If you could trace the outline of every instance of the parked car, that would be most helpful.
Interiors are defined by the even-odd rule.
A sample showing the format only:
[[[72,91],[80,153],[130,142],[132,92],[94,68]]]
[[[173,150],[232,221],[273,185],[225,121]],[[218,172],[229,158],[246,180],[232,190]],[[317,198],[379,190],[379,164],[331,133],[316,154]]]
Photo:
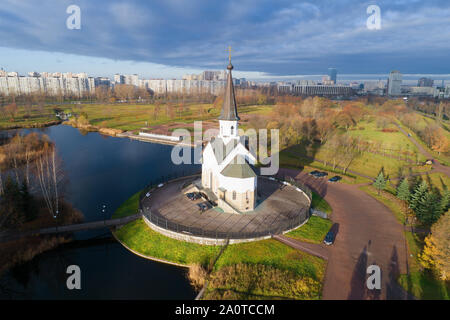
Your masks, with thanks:
[[[189,200],[193,201],[201,198],[200,194],[195,192],[190,192],[192,193],[187,193],[186,195]]]
[[[334,241],[334,232],[330,230],[326,235],[324,239],[324,243],[327,245],[332,245]]]
[[[311,171],[311,175],[312,175],[317,178],[323,177],[328,175],[328,173],[326,172],[317,171],[313,171],[312,173]]]
[[[335,176],[331,178],[327,181],[332,182],[337,182],[341,180],[343,178],[339,176]]]
[[[321,172],[316,170],[315,170],[313,171],[312,171],[308,174],[315,176],[317,174]]]

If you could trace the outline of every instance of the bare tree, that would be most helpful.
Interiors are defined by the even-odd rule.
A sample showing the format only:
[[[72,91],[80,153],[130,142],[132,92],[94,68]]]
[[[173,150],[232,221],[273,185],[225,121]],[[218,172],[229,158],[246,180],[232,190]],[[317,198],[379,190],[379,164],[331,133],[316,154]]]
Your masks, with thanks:
[[[53,146],[46,143],[44,145],[43,152],[36,158],[36,173],[39,183],[40,188],[48,210],[51,215],[55,218],[59,213],[59,198],[60,196],[58,192],[59,184],[62,179],[62,170],[56,155],[56,148]]]

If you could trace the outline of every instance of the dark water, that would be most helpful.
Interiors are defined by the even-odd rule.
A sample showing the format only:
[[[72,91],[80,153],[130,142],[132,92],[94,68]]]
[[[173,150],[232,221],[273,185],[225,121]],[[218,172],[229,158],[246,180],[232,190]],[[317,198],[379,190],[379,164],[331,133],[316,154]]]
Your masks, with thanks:
[[[116,242],[97,239],[110,236],[107,229],[76,233],[77,242],[43,254],[26,263],[7,272],[0,280],[0,298],[59,299],[192,299],[195,295],[186,278],[184,269],[143,259],[129,252]],[[86,221],[94,221],[108,218],[121,203],[153,181],[163,177],[193,173],[201,168],[197,165],[174,165],[171,161],[171,146],[147,143],[121,138],[107,137],[93,132],[82,135],[77,129],[67,126],[59,125],[41,130],[55,142],[58,154],[62,159],[67,182],[65,186],[66,198],[75,207],[82,211]],[[66,290],[66,267],[72,264],[80,266],[82,275],[82,290]],[[103,205],[106,205],[106,211],[102,212]],[[94,238],[98,240],[85,240]]]

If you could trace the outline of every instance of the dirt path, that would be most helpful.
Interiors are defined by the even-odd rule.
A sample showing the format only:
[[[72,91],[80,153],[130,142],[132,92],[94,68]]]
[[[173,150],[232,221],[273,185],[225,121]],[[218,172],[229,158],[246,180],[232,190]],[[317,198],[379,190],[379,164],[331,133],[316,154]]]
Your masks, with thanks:
[[[326,260],[328,260],[329,254],[329,250],[323,245],[309,243],[305,242],[295,239],[287,237],[283,235],[274,235],[273,238],[291,247],[308,253]]]
[[[445,166],[441,164],[438,160],[433,158],[433,155],[426,150],[418,141],[411,136],[408,135],[408,134],[401,126],[397,125],[397,126],[402,133],[406,135],[409,140],[418,148],[419,152],[427,158],[429,159],[433,159],[433,172],[438,172],[443,173],[449,177],[450,177],[450,167]]]
[[[314,178],[306,173],[287,169],[280,169],[281,173],[292,176],[306,184],[323,196],[333,209],[331,220],[335,223],[338,230],[334,244],[328,248],[329,252],[328,264],[325,279],[323,294],[323,299],[407,299],[406,295],[398,285],[395,279],[399,274],[407,272],[407,246],[403,231],[403,227],[388,208],[353,185],[349,185],[341,183],[328,183],[326,179]],[[366,290],[367,267],[373,264],[377,265],[381,268],[382,278],[381,290]]]

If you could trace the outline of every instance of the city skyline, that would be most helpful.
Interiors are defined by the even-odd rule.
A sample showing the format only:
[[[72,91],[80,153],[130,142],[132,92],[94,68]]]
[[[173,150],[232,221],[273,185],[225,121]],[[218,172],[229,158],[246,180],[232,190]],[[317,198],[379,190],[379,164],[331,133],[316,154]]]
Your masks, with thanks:
[[[326,74],[329,67],[334,67],[342,74],[387,74],[396,68],[406,74],[449,74],[448,49],[450,5],[444,1],[430,1],[426,3],[397,1],[377,1],[381,10],[381,30],[369,30],[366,26],[368,2],[347,1],[343,4],[324,0],[316,4],[295,1],[259,2],[251,1],[219,3],[192,1],[187,4],[173,0],[163,3],[145,3],[141,1],[124,2],[110,1],[95,6],[86,1],[77,1],[81,11],[81,30],[66,29],[67,7],[72,4],[65,0],[57,4],[45,0],[37,9],[30,0],[20,3],[7,0],[0,11],[0,38],[3,46],[0,50],[0,67],[20,72],[46,70],[55,72],[61,65],[68,66],[66,72],[88,72],[96,76],[112,76],[109,70],[119,73],[141,73],[145,79],[156,73],[161,78],[179,78],[184,74],[208,70],[221,70],[226,58],[226,43],[233,46],[233,60],[239,67],[236,77],[263,79],[304,75]],[[223,25],[229,26],[227,33],[221,32]],[[37,60],[40,65],[31,67]]]

